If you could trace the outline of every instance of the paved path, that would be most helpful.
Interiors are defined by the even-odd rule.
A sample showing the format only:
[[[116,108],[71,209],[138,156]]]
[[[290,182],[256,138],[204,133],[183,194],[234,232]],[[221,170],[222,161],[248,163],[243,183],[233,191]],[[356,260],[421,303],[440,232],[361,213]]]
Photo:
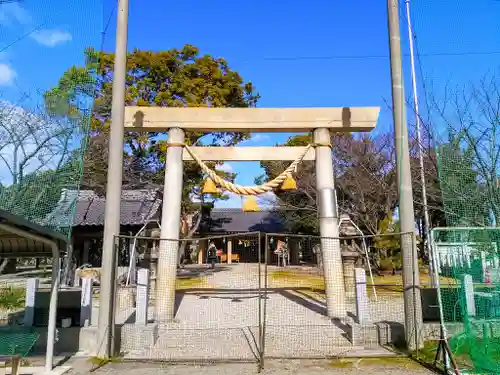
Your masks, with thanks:
[[[408,363],[376,365],[369,365],[357,364],[350,366],[339,365],[335,363],[324,361],[305,361],[267,361],[266,368],[260,373],[264,375],[339,375],[343,374],[350,375],[428,375],[433,373],[413,363]],[[157,365],[146,363],[119,363],[117,364],[110,364],[94,372],[95,375],[117,374],[124,375],[134,375],[138,373],[142,375],[157,375],[161,374],[182,375],[253,375],[257,374],[256,368],[255,364],[222,364],[202,366],[176,365]],[[83,374],[84,373],[75,371],[67,375]]]

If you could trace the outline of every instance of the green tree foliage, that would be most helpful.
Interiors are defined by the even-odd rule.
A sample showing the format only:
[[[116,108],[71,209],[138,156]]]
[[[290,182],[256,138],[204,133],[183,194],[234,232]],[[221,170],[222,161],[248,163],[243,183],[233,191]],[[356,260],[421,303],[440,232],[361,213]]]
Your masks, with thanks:
[[[294,177],[297,183],[297,189],[290,191],[282,191],[278,189],[275,193],[277,197],[278,201],[279,210],[289,231],[297,233],[319,234],[319,225],[317,217],[315,181],[315,166],[313,161],[303,161],[298,167]],[[267,180],[274,178],[282,172],[287,166],[286,162],[265,161],[261,162],[261,166],[264,170],[264,174],[256,179],[255,183],[260,184]],[[311,135],[300,135],[289,138],[282,146],[305,146],[313,141]]]
[[[182,49],[174,49],[163,51],[151,51],[135,50],[129,53],[127,59],[126,92],[125,100],[126,105],[174,107],[254,107],[259,98],[252,83],[244,81],[238,73],[232,70],[224,59],[200,54],[198,48],[186,44]],[[57,85],[45,94],[46,105],[54,115],[77,117],[87,115],[80,111],[80,103],[95,98],[90,121],[90,135],[85,155],[82,186],[104,194],[107,174],[107,154],[111,113],[114,54],[87,49],[85,66],[73,66],[64,73]],[[166,151],[166,138],[158,133],[141,133],[127,132],[125,135],[123,183],[125,188],[162,188],[164,180],[164,166]],[[204,176],[195,163],[185,163],[184,170],[183,214],[186,217],[200,210],[200,204],[192,201],[201,199],[200,190]],[[186,136],[186,143],[190,145],[207,145],[229,146],[234,145],[247,138],[249,134],[228,132],[216,132],[208,134],[189,132]],[[226,178],[233,179],[235,174],[220,172]],[[216,199],[228,199],[220,195],[210,197],[212,201]],[[221,163],[212,163],[212,167]]]
[[[381,235],[375,237],[373,245],[383,257],[391,257],[396,255],[400,250],[400,236],[391,234],[400,232],[399,226],[399,222],[394,222],[391,217],[387,217],[379,222],[378,234]]]

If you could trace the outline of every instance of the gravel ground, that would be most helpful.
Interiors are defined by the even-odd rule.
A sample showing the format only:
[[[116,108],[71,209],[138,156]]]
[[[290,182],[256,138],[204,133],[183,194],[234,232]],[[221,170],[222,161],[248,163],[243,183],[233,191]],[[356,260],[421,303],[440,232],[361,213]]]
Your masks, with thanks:
[[[403,375],[407,374],[424,375],[433,373],[412,362],[407,361],[399,363],[385,363],[382,365],[357,363],[343,364],[335,363],[324,361],[266,361],[266,367],[260,374],[267,375],[335,375],[339,374],[356,375]],[[147,363],[118,363],[116,364],[109,364],[95,371],[95,375],[113,374],[128,375],[139,373],[142,375],[157,375],[161,374],[184,375],[252,375],[257,374],[256,364],[221,364],[201,366],[189,365],[158,365]],[[67,375],[79,375],[85,373],[72,371]]]
[[[128,358],[183,359],[201,358],[206,359],[241,359],[252,360],[258,355],[259,317],[259,268],[257,264],[238,264],[208,275],[206,289],[199,291],[187,291],[182,295],[176,315],[176,322],[159,326],[158,339],[153,347],[144,344],[138,338],[134,338],[134,327],[123,327],[122,332],[132,338],[122,350],[128,353]],[[315,357],[336,356],[349,351],[353,348],[342,327],[334,324],[324,316],[325,308],[321,301],[316,301],[310,297],[289,292],[283,293],[269,292],[267,299],[266,324],[266,355],[277,357],[287,357],[292,356]]]

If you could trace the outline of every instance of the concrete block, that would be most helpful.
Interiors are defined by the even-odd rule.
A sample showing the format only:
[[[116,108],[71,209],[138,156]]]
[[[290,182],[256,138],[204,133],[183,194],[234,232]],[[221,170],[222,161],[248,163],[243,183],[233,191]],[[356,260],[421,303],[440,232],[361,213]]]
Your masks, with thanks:
[[[92,311],[92,294],[93,278],[82,278],[81,297],[80,323],[81,327],[89,326],[93,323],[91,321]]]
[[[35,317],[35,297],[39,287],[39,278],[31,278],[27,280],[26,289],[25,307],[24,320],[24,326],[33,326]]]
[[[142,268],[138,270],[137,284],[136,301],[136,323],[143,326],[147,325],[148,321],[148,314],[150,286],[150,274],[149,269]]]
[[[368,297],[367,293],[366,278],[366,271],[362,268],[354,268],[355,288],[355,294],[356,308],[357,324],[363,324],[368,323],[370,317]]]

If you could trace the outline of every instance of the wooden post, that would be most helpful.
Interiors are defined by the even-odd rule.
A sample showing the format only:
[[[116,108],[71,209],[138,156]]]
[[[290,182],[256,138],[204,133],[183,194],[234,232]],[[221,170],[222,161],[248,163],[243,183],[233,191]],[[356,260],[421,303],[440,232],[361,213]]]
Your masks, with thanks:
[[[230,264],[232,263],[232,239],[228,239],[227,242],[227,263]]]
[[[92,293],[93,279],[90,277],[82,277],[81,298],[80,324],[80,326],[85,327],[92,325],[91,317],[92,319]]]
[[[148,269],[144,268],[140,268],[138,271],[137,280],[136,306],[136,324],[141,325],[146,325],[148,322],[148,307],[149,303],[150,281],[150,274]]]
[[[137,273],[136,264],[137,255],[136,250],[137,250],[134,245],[135,245],[135,239],[131,238],[130,240],[129,247],[130,271],[129,269],[130,274],[129,285],[135,285],[136,281],[136,271]]]
[[[90,244],[90,240],[86,239],[83,242],[83,248],[82,263],[84,264],[89,262],[89,254]]]
[[[200,240],[198,246],[199,246],[198,253],[198,264],[203,264],[204,262],[204,256],[206,249],[207,243],[208,242],[204,240]]]
[[[30,327],[34,325],[35,314],[34,313],[36,293],[39,287],[39,278],[31,278],[27,280],[26,289],[25,307],[24,320],[24,326]]]

